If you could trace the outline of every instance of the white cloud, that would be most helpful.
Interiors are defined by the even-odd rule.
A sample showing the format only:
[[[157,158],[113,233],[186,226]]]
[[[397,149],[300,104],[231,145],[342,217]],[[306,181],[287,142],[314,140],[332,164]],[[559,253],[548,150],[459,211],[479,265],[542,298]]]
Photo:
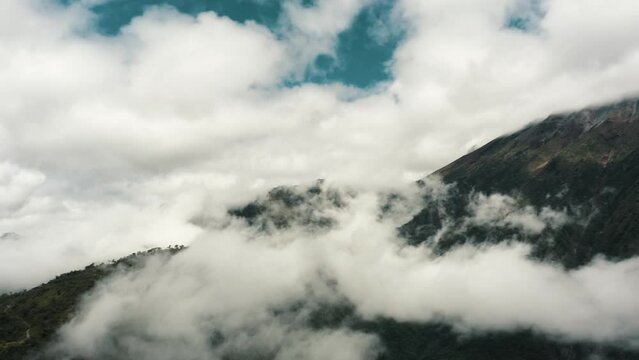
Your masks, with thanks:
[[[0,219],[11,214],[16,211],[18,211],[28,202],[31,195],[45,180],[45,175],[37,171],[19,168],[18,166],[7,162],[0,163]]]
[[[485,195],[480,193],[474,195],[468,206],[472,216],[466,221],[474,224],[496,226],[508,226],[520,228],[526,232],[532,234],[539,234],[547,227],[558,228],[570,221],[570,217],[564,212],[557,211],[547,207],[537,210],[533,206],[522,204],[518,204],[517,200],[508,195],[498,194]]]
[[[568,0],[544,1],[546,15],[540,22],[538,31],[524,32],[503,27],[509,11],[521,1],[405,1],[399,2],[413,25],[408,38],[396,52],[392,69],[395,79],[390,89],[399,99],[405,119],[415,122],[416,132],[426,139],[426,143],[443,153],[461,155],[464,145],[481,144],[500,134],[517,129],[525,123],[553,112],[574,109],[637,94],[636,81],[639,77],[636,65],[638,48],[636,38],[630,39],[636,31],[635,13],[639,10],[635,3],[624,2],[612,8],[604,1],[581,2]],[[424,163],[432,162],[427,145],[421,144],[419,153]]]
[[[286,310],[297,301],[307,297],[314,299],[333,297],[321,284],[312,285],[316,262],[307,260],[311,254],[296,243],[283,244],[278,237],[272,244],[268,239],[247,240],[248,229],[233,227],[223,230],[216,230],[197,241],[187,250],[169,259],[154,257],[138,272],[125,272],[104,283],[88,298],[83,311],[62,331],[63,341],[55,350],[66,354],[99,357],[110,353],[144,359],[168,359],[188,355],[196,359],[222,358],[228,353],[244,353],[273,354],[278,359],[366,359],[377,348],[374,337],[341,329],[316,331],[303,326],[304,313],[276,316],[275,309]],[[215,333],[219,339],[215,348],[210,345]],[[325,346],[337,347],[328,354]],[[114,348],[112,340],[121,345]]]
[[[394,79],[367,93],[338,85],[280,88],[280,79],[306,66],[308,60],[335,47],[335,35],[347,27],[366,1],[321,1],[315,9],[289,5],[289,31],[279,38],[260,25],[235,23],[211,13],[190,17],[165,8],[148,11],[111,39],[91,32],[90,13],[80,4],[66,8],[35,0],[7,0],[0,2],[0,153],[3,163],[0,234],[16,232],[20,241],[0,241],[0,290],[33,286],[58,273],[152,246],[191,242],[203,231],[188,222],[203,209],[220,214],[226,206],[275,185],[305,183],[322,177],[361,189],[386,189],[434,170],[476,146],[546,114],[619,98],[639,91],[639,51],[636,2],[573,1],[548,0],[546,14],[533,34],[503,28],[505,16],[516,1],[401,0],[399,20],[410,21],[408,34],[389,65]],[[179,260],[171,260],[158,284],[179,283],[175,293],[152,284],[156,275],[123,280],[112,300],[105,300],[103,317],[90,313],[70,330],[87,344],[99,343],[101,334],[82,332],[82,321],[121,320],[120,305],[141,312],[142,325],[160,331],[144,309],[165,306],[164,299],[192,300],[193,315],[211,315],[211,311],[237,312],[304,296],[300,279],[315,279],[311,270],[326,269],[338,280],[339,292],[357,304],[361,313],[427,321],[440,313],[460,320],[460,326],[495,328],[530,326],[561,335],[606,340],[636,335],[636,259],[617,264],[598,262],[573,273],[527,260],[524,247],[499,247],[476,251],[464,248],[436,261],[424,249],[402,250],[389,227],[372,221],[364,208],[339,230],[319,239],[301,239],[282,249],[253,249],[234,233],[210,234],[211,241],[201,240]],[[317,344],[334,344],[353,334],[308,334]],[[228,299],[244,298],[262,303],[219,303],[213,289],[228,292]],[[183,337],[198,326],[190,322],[172,334],[152,333],[158,337]],[[138,300],[128,298],[127,291],[151,286]],[[179,322],[181,313],[177,306],[166,313],[168,321]],[[269,320],[265,326],[276,326],[283,335],[291,328]],[[241,271],[239,281],[228,281],[231,269]],[[360,351],[371,343],[355,335]],[[536,212],[546,224],[555,214]],[[532,219],[510,218],[512,224],[526,224]],[[266,255],[255,272],[248,265]],[[534,218],[534,230],[543,226]]]
[[[317,0],[313,6],[307,6],[297,1],[288,1],[284,3],[286,15],[283,27],[291,27],[285,32],[289,45],[290,55],[298,61],[296,72],[298,77],[301,76],[307,64],[311,63],[317,55],[322,54],[335,55],[336,38],[339,33],[349,28],[354,18],[363,7],[373,2],[373,0]]]
[[[156,196],[141,200],[137,203],[123,203],[115,199],[104,198],[101,202],[68,200],[63,202],[44,196],[33,196],[27,205],[0,220],[0,229],[9,229],[18,236],[17,241],[1,241],[2,251],[0,255],[0,290],[17,290],[25,286],[34,286],[56,274],[83,267],[93,262],[100,262],[116,258],[142,249],[179,243],[183,239],[188,240],[200,233],[200,229],[189,223],[190,217],[202,210],[202,203],[198,196],[201,191],[192,191],[175,197],[169,205]]]
[[[374,337],[343,328],[312,329],[304,321],[317,303],[334,304],[346,299],[354,305],[357,313],[366,318],[389,317],[401,321],[449,321],[462,330],[507,330],[529,328],[565,339],[623,343],[638,347],[639,322],[634,315],[639,311],[639,302],[635,295],[639,289],[639,258],[616,263],[599,260],[579,269],[567,271],[557,266],[529,260],[527,247],[523,245],[500,245],[481,248],[463,247],[437,258],[427,247],[406,247],[396,238],[395,223],[378,220],[378,200],[375,194],[359,194],[347,207],[333,213],[339,224],[327,232],[308,232],[298,228],[273,234],[257,233],[237,223],[223,229],[211,229],[181,253],[170,258],[153,257],[140,270],[123,272],[102,283],[86,300],[80,312],[63,330],[56,350],[71,355],[99,358],[110,353],[131,355],[140,358],[168,359],[184,353],[194,358],[211,358],[240,349],[271,353],[278,358],[327,358],[364,359],[379,348]]]

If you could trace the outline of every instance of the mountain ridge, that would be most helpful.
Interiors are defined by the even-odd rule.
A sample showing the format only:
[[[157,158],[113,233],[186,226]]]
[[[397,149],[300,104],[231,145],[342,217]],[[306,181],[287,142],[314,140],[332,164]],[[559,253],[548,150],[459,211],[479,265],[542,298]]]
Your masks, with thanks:
[[[566,207],[569,214],[575,217],[590,216],[585,227],[569,226],[557,232],[555,244],[537,251],[539,257],[558,261],[571,268],[586,264],[599,254],[618,260],[639,254],[639,204],[635,203],[639,196],[639,98],[562,115],[552,115],[542,121],[527,126],[521,130],[494,140],[433,173],[447,183],[455,184],[458,204],[450,207],[463,208],[468,202],[467,197],[474,193],[507,194],[538,207]],[[433,231],[421,234],[418,229],[424,221],[441,222],[435,211],[426,207],[401,230],[414,244],[426,241]],[[461,241],[450,240],[452,247]]]

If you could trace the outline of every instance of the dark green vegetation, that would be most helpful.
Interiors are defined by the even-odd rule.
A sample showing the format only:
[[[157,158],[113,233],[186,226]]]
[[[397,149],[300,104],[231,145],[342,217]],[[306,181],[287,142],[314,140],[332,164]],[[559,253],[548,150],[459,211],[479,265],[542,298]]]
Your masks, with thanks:
[[[613,259],[622,259],[639,255],[639,100],[633,100],[605,107],[549,117],[518,132],[498,139],[436,172],[450,185],[444,197],[425,192],[423,209],[399,230],[410,245],[428,243],[441,253],[466,242],[480,243],[513,240],[531,243],[536,258],[560,263],[571,269],[587,263],[598,253]],[[312,312],[307,325],[318,329],[342,326],[378,335],[384,350],[379,359],[481,359],[579,360],[600,359],[639,359],[639,355],[614,344],[602,345],[550,338],[527,329],[510,332],[468,333],[461,335],[448,325],[437,323],[426,324],[397,322],[389,319],[362,320],[355,315],[352,306],[319,306]],[[56,330],[71,317],[83,295],[100,280],[118,268],[131,268],[148,253],[139,253],[107,265],[93,266],[60,276],[48,283],[27,291],[0,297],[0,359],[21,359],[40,350],[54,338]],[[277,231],[295,226],[308,227],[314,231],[330,227],[334,220],[322,210],[347,206],[349,194],[324,188],[320,184],[306,189],[276,188],[264,198],[229,211],[232,216],[242,219],[260,231]],[[545,207],[563,211],[575,220],[533,234],[511,226],[489,226],[466,222],[471,215],[469,206],[479,193],[487,194],[502,193],[514,198],[516,209],[532,209],[538,212]],[[379,213],[382,217],[401,197],[390,194]],[[458,230],[446,232],[438,239],[433,238],[446,224]],[[221,341],[223,334],[212,334],[212,346]],[[207,219],[193,219],[200,225],[207,225]],[[169,249],[170,254],[180,249]]]
[[[291,187],[278,187],[270,191],[265,198],[256,200],[246,205],[228,210],[230,215],[245,220],[249,226],[256,228],[260,231],[270,232],[280,230],[288,229],[294,226],[298,226],[311,231],[328,228],[334,224],[334,220],[323,211],[327,209],[338,209],[346,206],[349,195],[334,189],[323,187],[323,181],[319,180],[315,185],[305,189],[299,189]]]
[[[102,278],[110,271],[108,267],[90,265],[82,270],[74,271],[57,277],[51,281],[25,292],[0,296],[0,307],[2,311],[0,315],[0,359],[21,359],[33,349],[45,344],[54,334],[59,327],[70,319],[81,295],[93,287],[98,280]]]
[[[512,332],[485,333],[472,335],[461,336],[447,325],[443,324],[430,324],[400,323],[390,320],[381,320],[368,324],[370,330],[379,336],[386,350],[379,360],[401,359],[405,360],[420,359],[465,360],[465,359],[482,360],[555,360],[600,359],[639,359],[639,354],[604,346],[581,343],[563,343],[555,341],[527,330]]]
[[[47,283],[26,291],[17,293],[0,295],[0,359],[5,360],[22,359],[34,355],[53,339],[57,330],[71,318],[78,306],[83,295],[93,288],[97,282],[115,271],[130,269],[138,265],[146,256],[154,254],[173,254],[183,249],[183,245],[167,249],[152,249],[145,252],[139,252],[118,260],[114,260],[107,264],[96,265],[92,264],[81,270],[73,271],[59,276]]]
[[[427,324],[403,322],[383,318],[372,321],[362,320],[353,315],[353,307],[346,306],[321,308],[312,313],[309,321],[311,326],[322,328],[338,325],[377,335],[385,350],[377,360],[530,360],[540,360],[617,359],[632,360],[639,359],[639,352],[628,351],[614,346],[605,346],[582,342],[558,341],[526,329],[513,332],[486,332],[461,335],[450,326],[444,323],[431,323]]]

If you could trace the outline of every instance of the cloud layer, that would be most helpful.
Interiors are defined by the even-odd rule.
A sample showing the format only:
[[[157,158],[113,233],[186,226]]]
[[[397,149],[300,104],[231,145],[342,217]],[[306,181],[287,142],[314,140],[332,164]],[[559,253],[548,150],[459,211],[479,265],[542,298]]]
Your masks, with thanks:
[[[186,356],[195,359],[212,359],[235,355],[272,356],[276,359],[300,358],[317,359],[365,359],[382,350],[374,336],[335,324],[327,329],[309,326],[309,316],[316,308],[347,303],[354,306],[356,314],[365,319],[383,317],[412,322],[444,321],[452,323],[460,331],[532,329],[561,339],[619,343],[634,347],[639,346],[639,323],[635,315],[639,309],[639,258],[616,263],[599,260],[577,270],[567,271],[555,265],[536,262],[528,258],[529,248],[523,245],[509,244],[480,247],[463,246],[442,256],[435,256],[427,246],[407,247],[397,238],[393,218],[379,219],[379,197],[374,194],[361,194],[346,197],[349,206],[337,208],[330,206],[319,209],[336,220],[336,226],[327,231],[313,231],[297,226],[273,233],[257,231],[237,222],[219,229],[210,229],[187,249],[171,258],[153,257],[139,270],[123,272],[102,283],[85,301],[80,312],[61,332],[61,340],[50,350],[61,354],[98,358],[116,354],[120,357],[148,359],[167,359]]]
[[[240,24],[211,12],[188,16],[166,7],[152,8],[126,26],[116,37],[104,37],[94,30],[87,0],[66,7],[47,0],[6,0],[0,6],[0,163],[0,234],[18,234],[19,241],[0,241],[0,290],[30,287],[60,272],[148,247],[189,242],[202,231],[187,222],[204,208],[224,209],[228,203],[237,203],[275,185],[305,183],[321,177],[358,188],[378,190],[417,179],[476,146],[546,114],[636,94],[639,77],[638,5],[632,0],[623,0],[613,6],[602,0],[548,0],[541,3],[542,14],[522,0],[478,1],[398,1],[390,20],[402,23],[408,34],[388,65],[393,80],[366,91],[336,84],[283,86],[284,80],[301,72],[317,54],[333,52],[337,35],[349,27],[355,15],[371,1],[318,0],[313,8],[288,0],[282,34],[253,23]],[[535,19],[529,32],[505,26],[512,15]]]

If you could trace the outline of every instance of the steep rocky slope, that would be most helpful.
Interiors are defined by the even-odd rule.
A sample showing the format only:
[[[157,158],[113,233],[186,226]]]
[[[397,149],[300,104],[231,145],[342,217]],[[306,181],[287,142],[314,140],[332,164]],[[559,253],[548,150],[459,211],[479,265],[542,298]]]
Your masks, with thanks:
[[[569,114],[554,115],[513,134],[499,138],[436,172],[447,183],[455,184],[450,197],[442,205],[448,209],[445,215],[449,218],[462,218],[473,194],[506,194],[516,199],[521,206],[529,205],[540,209],[545,207],[562,210],[574,221],[545,236],[527,236],[519,234],[521,238],[534,244],[537,256],[547,260],[556,260],[568,267],[582,266],[600,253],[614,259],[623,259],[639,254],[639,100],[635,99]],[[425,207],[417,216],[401,229],[413,244],[428,241],[442,226],[436,226],[445,220],[433,204]],[[461,236],[448,236],[440,240],[442,251],[472,238],[477,238],[481,241],[492,238],[495,234],[483,234],[474,237],[466,233]],[[516,234],[497,235],[500,240],[511,238]],[[551,236],[553,242],[543,242],[542,238]]]

